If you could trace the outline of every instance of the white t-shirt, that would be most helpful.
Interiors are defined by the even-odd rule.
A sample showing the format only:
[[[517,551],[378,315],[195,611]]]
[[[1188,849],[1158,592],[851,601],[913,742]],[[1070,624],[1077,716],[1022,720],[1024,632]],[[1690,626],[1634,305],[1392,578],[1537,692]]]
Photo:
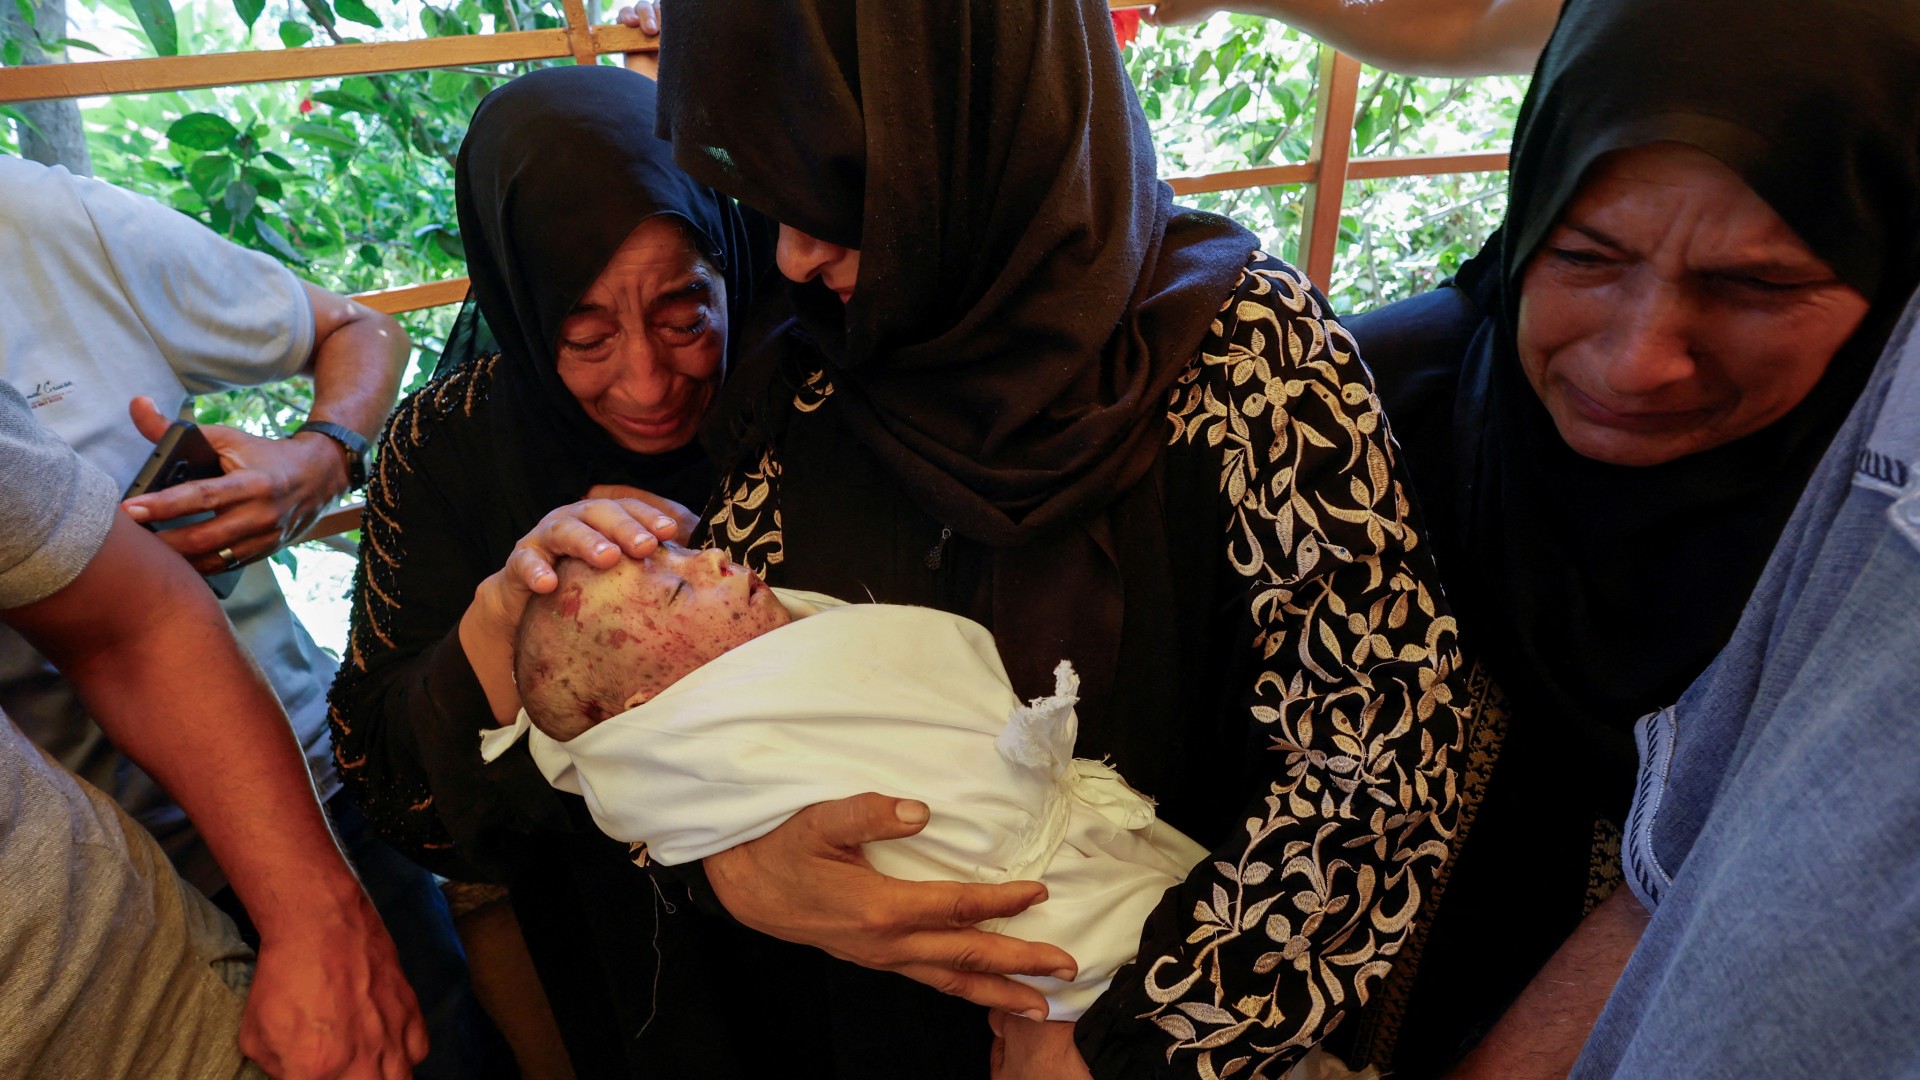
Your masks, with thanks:
[[[129,401],[146,394],[165,412],[176,411],[195,394],[281,380],[299,371],[313,347],[312,313],[302,285],[290,272],[270,257],[235,246],[174,209],[106,184],[17,158],[0,156],[0,296],[7,297],[0,321],[0,375],[26,395],[34,417],[125,490],[153,449],[129,420]],[[189,881],[212,892],[225,881],[182,813],[156,784],[108,745],[62,678],[16,635],[0,627],[0,707],[57,760],[109,794],[158,837]],[[325,695],[336,666],[296,621],[266,563],[255,563],[224,605],[239,638],[262,667],[288,713],[324,799],[339,791],[327,725]]]
[[[0,713],[0,1006],[0,1076],[25,1080],[184,1078],[227,1080],[243,1067],[236,1043],[251,959],[230,921],[174,873],[154,841],[102,794],[53,764]],[[36,426],[21,396],[0,380],[0,609],[23,606],[56,593],[80,574],[107,537],[119,492],[110,480]]]

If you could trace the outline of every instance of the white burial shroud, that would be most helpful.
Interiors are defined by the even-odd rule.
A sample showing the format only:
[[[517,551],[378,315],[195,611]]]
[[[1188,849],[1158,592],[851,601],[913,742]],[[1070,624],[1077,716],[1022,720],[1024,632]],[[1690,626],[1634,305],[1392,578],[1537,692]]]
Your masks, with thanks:
[[[551,784],[584,797],[600,828],[617,840],[646,842],[652,859],[674,866],[765,835],[805,806],[870,791],[920,799],[932,810],[929,825],[915,837],[869,844],[865,854],[880,872],[908,880],[1044,881],[1050,899],[1009,920],[984,925],[986,929],[1058,945],[1076,957],[1080,974],[1071,984],[1043,977],[1022,979],[1047,993],[1053,1019],[1077,1019],[1136,950],[1143,922],[1164,893],[1206,854],[1202,846],[1155,818],[1152,804],[1103,763],[1074,759],[1077,677],[1063,660],[1054,696],[1023,705],[1012,690],[990,633],[970,620],[932,609],[876,604],[849,605],[820,595],[776,590],[796,621],[724,653],[638,708],[611,717],[570,741],[558,742],[533,729],[523,710],[513,726],[482,732],[483,757],[491,762],[522,736]]]

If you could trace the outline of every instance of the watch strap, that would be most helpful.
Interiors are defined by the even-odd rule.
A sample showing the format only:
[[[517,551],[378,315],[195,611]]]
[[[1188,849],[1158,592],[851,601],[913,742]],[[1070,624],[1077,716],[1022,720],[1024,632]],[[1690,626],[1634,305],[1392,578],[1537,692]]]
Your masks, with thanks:
[[[357,432],[342,425],[326,421],[308,420],[295,430],[294,435],[310,431],[324,436],[339,444],[346,453],[348,472],[348,490],[356,490],[364,486],[368,479],[366,456],[370,446],[369,441]]]

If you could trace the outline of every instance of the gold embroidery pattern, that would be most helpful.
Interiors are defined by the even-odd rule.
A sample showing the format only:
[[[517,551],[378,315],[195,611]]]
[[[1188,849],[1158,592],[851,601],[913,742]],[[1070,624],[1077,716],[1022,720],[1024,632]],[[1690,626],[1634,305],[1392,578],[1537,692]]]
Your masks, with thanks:
[[[764,576],[770,567],[780,564],[784,556],[782,527],[777,493],[781,466],[769,446],[754,469],[740,471],[726,479],[726,487],[719,506],[709,518],[706,546],[717,546],[726,550],[732,560]]]
[[[1282,761],[1263,801],[1244,822],[1244,843],[1219,849],[1189,875],[1180,903],[1191,902],[1191,930],[1183,945],[1142,953],[1135,974],[1151,1007],[1141,1015],[1172,1038],[1165,1055],[1203,1078],[1277,1077],[1370,997],[1400,951],[1448,852],[1460,804],[1458,782],[1467,731],[1454,701],[1465,697],[1453,618],[1439,612],[1430,561],[1413,554],[1420,543],[1371,381],[1345,332],[1326,318],[1304,277],[1280,260],[1257,253],[1214,324],[1214,335],[1172,393],[1172,442],[1219,449],[1230,562],[1244,579],[1262,667],[1248,708]]]
[[[834,387],[823,368],[810,374],[796,390],[793,406],[800,413],[810,413],[818,410],[834,392]]]
[[[706,545],[723,548],[731,559],[764,576],[770,568],[783,562],[784,550],[780,504],[778,495],[781,466],[771,445],[764,450],[758,464],[753,469],[742,469],[725,478],[725,487],[718,506],[708,518]],[[791,406],[800,413],[810,413],[822,408],[835,389],[825,369],[815,369],[797,387]]]
[[[366,743],[340,705],[367,671],[367,658],[397,647],[389,628],[402,607],[397,581],[405,545],[396,509],[399,486],[412,471],[411,459],[450,416],[470,416],[477,405],[488,400],[498,354],[483,358],[421,388],[398,405],[386,424],[366,491],[359,565],[355,571],[351,627],[343,669],[329,698],[328,717],[332,730],[335,761],[368,817],[388,836],[419,849],[438,850],[452,847],[433,809],[433,795],[423,780],[396,771],[377,786],[365,780]]]
[[[1351,1063],[1371,1062],[1384,1068],[1390,1065],[1412,993],[1426,939],[1441,907],[1455,861],[1451,857],[1437,872],[1419,916],[1402,946],[1391,973],[1381,985],[1369,1007],[1356,1017],[1347,1060]],[[1476,660],[1468,665],[1464,702],[1459,711],[1468,724],[1469,733],[1460,782],[1459,815],[1451,844],[1455,855],[1465,847],[1505,739],[1510,711],[1504,693]]]

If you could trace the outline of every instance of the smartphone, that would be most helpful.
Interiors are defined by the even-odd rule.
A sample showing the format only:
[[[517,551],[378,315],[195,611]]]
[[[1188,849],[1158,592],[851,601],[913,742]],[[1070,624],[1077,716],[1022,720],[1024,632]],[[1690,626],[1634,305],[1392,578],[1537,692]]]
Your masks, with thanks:
[[[176,420],[156,445],[151,455],[124,494],[123,499],[166,489],[184,483],[224,475],[218,453],[194,423]],[[225,599],[237,585],[242,570],[237,569],[206,576],[206,580],[217,597]],[[213,518],[213,512],[203,512],[145,525],[152,531],[159,532],[194,524]]]

